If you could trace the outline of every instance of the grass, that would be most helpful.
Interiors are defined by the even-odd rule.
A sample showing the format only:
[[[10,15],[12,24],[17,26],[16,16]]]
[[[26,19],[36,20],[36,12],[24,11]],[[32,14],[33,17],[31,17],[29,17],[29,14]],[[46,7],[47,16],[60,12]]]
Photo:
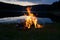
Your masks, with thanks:
[[[17,30],[15,26],[15,24],[0,24],[0,40],[59,40],[60,28],[60,23],[56,23],[52,24],[49,24],[45,25],[45,27],[41,29],[28,30]]]

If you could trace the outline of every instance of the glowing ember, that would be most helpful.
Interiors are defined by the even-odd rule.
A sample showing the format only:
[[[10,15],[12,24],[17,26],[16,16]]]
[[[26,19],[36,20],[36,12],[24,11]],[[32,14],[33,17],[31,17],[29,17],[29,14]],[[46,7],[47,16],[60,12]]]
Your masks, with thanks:
[[[31,7],[28,7],[26,8],[28,15],[26,14],[23,15],[28,16],[26,19],[25,26],[26,27],[29,29],[31,26],[32,25],[34,24],[35,28],[42,28],[42,26],[38,24],[37,23],[37,19],[35,15],[31,12]]]

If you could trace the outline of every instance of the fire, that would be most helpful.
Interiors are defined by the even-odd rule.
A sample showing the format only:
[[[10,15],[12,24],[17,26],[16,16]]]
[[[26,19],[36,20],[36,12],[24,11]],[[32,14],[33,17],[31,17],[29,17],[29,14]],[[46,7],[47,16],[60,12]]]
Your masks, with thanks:
[[[31,12],[31,7],[28,7],[26,8],[28,15],[26,14],[24,15],[29,17],[26,18],[25,27],[27,27],[29,29],[34,23],[35,28],[42,28],[42,26],[37,23],[37,19],[35,15]]]

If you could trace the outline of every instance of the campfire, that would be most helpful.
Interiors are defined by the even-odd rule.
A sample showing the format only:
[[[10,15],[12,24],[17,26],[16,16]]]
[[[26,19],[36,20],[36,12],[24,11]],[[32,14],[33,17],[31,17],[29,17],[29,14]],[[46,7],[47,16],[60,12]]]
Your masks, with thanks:
[[[42,28],[42,25],[38,24],[37,22],[37,18],[31,11],[31,7],[27,7],[26,9],[28,14],[24,14],[24,16],[28,16],[25,21],[25,28],[26,26],[29,30],[32,26],[33,24],[35,28]]]

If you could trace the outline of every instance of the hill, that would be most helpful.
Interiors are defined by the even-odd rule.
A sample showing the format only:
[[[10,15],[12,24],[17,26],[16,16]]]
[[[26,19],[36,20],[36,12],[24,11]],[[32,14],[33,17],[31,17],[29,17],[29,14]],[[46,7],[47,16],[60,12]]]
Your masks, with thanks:
[[[38,17],[48,17],[54,20],[54,21],[58,21],[60,16],[60,5],[59,7],[60,2],[55,2],[51,5],[44,4],[29,6],[32,7],[32,11],[34,14],[38,14]],[[26,7],[29,7],[27,6],[23,6],[11,4],[0,2],[0,18],[5,17],[9,17],[20,16],[24,14],[25,12],[26,14]]]

